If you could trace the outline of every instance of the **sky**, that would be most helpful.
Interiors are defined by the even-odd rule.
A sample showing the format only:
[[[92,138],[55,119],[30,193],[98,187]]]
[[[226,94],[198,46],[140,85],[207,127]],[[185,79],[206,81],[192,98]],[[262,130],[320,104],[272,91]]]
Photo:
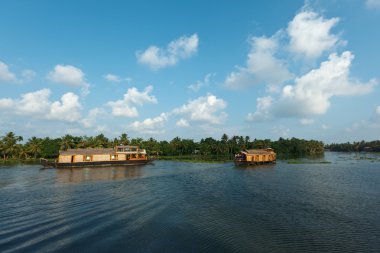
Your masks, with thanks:
[[[79,136],[93,136],[101,133],[111,138],[127,133],[130,138],[170,140],[176,137],[198,140],[208,137],[219,139],[225,133],[230,137],[237,135],[260,139],[297,138],[322,140],[326,143],[380,139],[380,0],[300,1],[296,0],[286,1],[275,0],[265,1],[199,1],[146,1],[95,1],[1,0],[0,5],[0,137],[11,131],[24,137],[58,137],[68,134]]]

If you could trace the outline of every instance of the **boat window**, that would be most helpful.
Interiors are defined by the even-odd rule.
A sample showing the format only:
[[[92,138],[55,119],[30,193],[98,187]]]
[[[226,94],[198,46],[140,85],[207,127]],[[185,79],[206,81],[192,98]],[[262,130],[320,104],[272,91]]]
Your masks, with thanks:
[[[91,161],[91,156],[87,155],[86,157],[86,161]]]
[[[117,160],[117,155],[111,155],[111,160]]]

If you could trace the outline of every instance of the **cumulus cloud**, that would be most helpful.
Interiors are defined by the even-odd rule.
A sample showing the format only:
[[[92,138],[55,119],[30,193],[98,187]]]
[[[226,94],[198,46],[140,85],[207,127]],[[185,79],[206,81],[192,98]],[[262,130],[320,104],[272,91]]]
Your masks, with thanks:
[[[50,119],[61,120],[72,122],[79,120],[81,118],[81,114],[79,110],[81,109],[81,105],[79,102],[79,97],[73,93],[70,92],[65,94],[61,97],[61,101],[56,101],[51,104],[49,114],[46,116]]]
[[[92,108],[88,113],[86,117],[81,120],[82,125],[86,128],[93,128],[96,123],[98,117],[101,115],[105,114],[105,111],[101,108]]]
[[[13,82],[17,81],[16,75],[10,71],[8,65],[1,61],[0,62],[0,82]]]
[[[38,91],[22,94],[20,99],[16,99],[6,98],[0,99],[0,110],[3,110],[4,113],[9,113],[19,115],[23,115],[31,117],[49,120],[54,120],[72,122],[77,121],[81,116],[80,112],[81,108],[81,104],[79,102],[79,97],[73,93],[66,93],[61,97],[61,101],[56,101],[52,102],[49,98],[52,92],[48,89],[43,89]]]
[[[224,100],[217,97],[211,94],[192,100],[178,108],[174,109],[173,112],[174,114],[186,116],[186,121],[199,122],[209,124],[220,124],[226,119],[227,115],[226,113],[222,111],[228,105]]]
[[[380,0],[366,0],[365,3],[366,7],[370,9],[380,9]]]
[[[312,70],[302,76],[295,79],[295,83],[284,87],[280,96],[276,103],[262,103],[263,98],[257,99],[257,111],[252,114],[251,120],[264,120],[270,117],[258,117],[263,115],[288,116],[293,116],[307,118],[311,116],[322,115],[329,109],[332,96],[350,96],[367,94],[372,91],[378,80],[371,80],[367,83],[363,83],[350,77],[350,67],[354,56],[350,51],[345,51],[340,56],[334,53],[330,55],[327,61],[321,63],[320,68]],[[257,114],[256,118],[252,116]]]
[[[273,100],[271,96],[269,96],[265,97],[257,98],[256,102],[257,106],[256,112],[248,114],[247,119],[249,121],[261,121],[268,120],[271,116],[270,110],[272,105],[272,102]]]
[[[338,35],[331,34],[331,29],[339,22],[339,18],[326,19],[315,12],[311,11],[302,11],[294,17],[294,18],[289,24],[287,30],[288,34],[290,38],[290,49],[291,51],[304,56],[307,58],[316,58],[320,56],[323,52],[331,50],[338,43],[339,39]]]
[[[188,127],[190,126],[189,122],[185,119],[182,118],[180,119],[176,122],[176,126],[181,127]]]
[[[21,99],[17,101],[15,101],[15,109],[16,113],[21,114],[29,115],[42,114],[48,113],[51,103],[49,99],[51,92],[49,89],[43,89],[38,91],[27,93],[21,95]]]
[[[146,103],[150,103],[157,104],[157,99],[152,95],[149,94],[153,91],[153,86],[148,86],[141,93],[138,89],[134,87],[128,89],[127,93],[125,93],[122,100],[110,101],[106,104],[112,108],[112,116],[133,117],[137,117],[138,113],[137,109],[135,105],[140,106],[144,105]]]
[[[151,46],[147,48],[144,52],[137,52],[136,56],[139,63],[144,64],[150,67],[151,69],[156,70],[167,67],[172,66],[177,64],[179,60],[189,58],[197,52],[199,40],[197,34],[193,34],[193,35],[189,37],[183,36],[176,40],[170,42],[165,49],[155,46]]]
[[[14,103],[13,99],[7,98],[4,98],[0,99],[0,109],[8,109],[12,107]]]
[[[132,130],[140,133],[151,134],[157,134],[165,132],[163,128],[165,123],[168,119],[168,114],[164,113],[161,113],[160,115],[154,118],[148,118],[142,121],[136,121],[130,124],[129,126]]]
[[[283,88],[282,95],[278,110],[282,113],[280,114],[301,116],[318,115],[324,114],[330,106],[330,100],[332,96],[357,95],[361,95],[366,94],[372,91],[374,86],[377,82],[376,80],[372,80],[366,83],[361,83],[360,81],[353,79],[349,76],[351,63],[355,56],[350,51],[345,51],[340,56],[334,53],[330,55],[327,61],[321,63],[320,67],[311,71],[296,79],[294,85],[288,85]]]
[[[82,87],[82,91],[83,95],[87,95],[89,93],[89,89],[90,85],[86,81],[84,72],[80,69],[71,65],[56,65],[52,71],[48,73],[47,78],[49,80],[53,82],[58,83],[64,84],[70,86]]]
[[[259,83],[264,83],[268,84],[270,89],[272,89],[276,86],[292,78],[294,76],[288,71],[286,63],[276,58],[275,54],[278,48],[278,42],[276,37],[266,38],[268,37],[253,37],[250,41],[251,48],[245,67],[240,67],[235,71],[231,72],[225,79],[224,83],[227,88],[238,89],[246,88]]]
[[[21,77],[17,77],[15,73],[11,72],[8,65],[1,61],[0,62],[0,82],[20,83],[24,83],[32,81],[35,78],[36,74],[33,70],[27,69],[23,70],[21,73]]]

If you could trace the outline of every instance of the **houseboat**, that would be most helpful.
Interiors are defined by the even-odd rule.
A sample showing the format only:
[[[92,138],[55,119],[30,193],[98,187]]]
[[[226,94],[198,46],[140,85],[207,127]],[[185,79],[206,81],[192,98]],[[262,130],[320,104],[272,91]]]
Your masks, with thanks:
[[[276,161],[276,154],[273,149],[269,148],[265,148],[267,149],[256,149],[246,150],[242,151],[235,155],[234,161],[236,166],[245,165],[255,165],[271,163],[275,163]]]
[[[75,149],[68,149],[64,151],[60,151],[58,159],[53,162],[49,162],[49,161],[45,159],[41,159],[41,163],[44,167],[61,168],[86,167],[108,166],[143,165],[152,162],[152,159],[149,159],[145,149],[141,149],[137,146],[127,146],[121,145],[114,148],[97,148]]]

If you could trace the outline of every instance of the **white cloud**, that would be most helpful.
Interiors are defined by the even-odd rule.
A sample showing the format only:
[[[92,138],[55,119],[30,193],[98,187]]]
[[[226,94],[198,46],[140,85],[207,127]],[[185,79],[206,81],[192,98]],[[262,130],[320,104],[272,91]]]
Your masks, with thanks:
[[[209,86],[210,84],[210,79],[214,76],[216,75],[214,74],[210,73],[205,76],[204,80],[201,81],[199,80],[194,84],[189,85],[188,88],[193,91],[196,92],[198,92],[201,88],[205,86]]]
[[[80,111],[81,107],[81,105],[79,102],[79,97],[75,94],[70,92],[65,94],[61,97],[61,101],[56,101],[51,104],[49,114],[46,116],[50,119],[62,120],[70,122],[74,122],[80,119],[81,117]]]
[[[4,109],[4,113],[20,115],[42,119],[64,121],[72,122],[77,121],[80,117],[81,104],[79,102],[79,97],[71,92],[65,94],[61,97],[61,101],[57,101],[53,102],[49,100],[51,92],[49,89],[43,89],[38,91],[22,94],[20,99],[12,99],[8,98],[0,99],[0,109]]]
[[[150,94],[153,89],[153,86],[147,86],[143,92],[139,92],[136,87],[129,88],[127,92],[122,100],[110,101],[106,104],[112,108],[112,115],[116,116],[131,117],[137,117],[138,113],[137,109],[134,105],[142,106],[146,103],[152,103],[156,104],[157,100],[154,96]]]
[[[14,103],[13,99],[7,98],[2,98],[4,99],[0,99],[0,109],[7,109],[11,108],[14,104]]]
[[[56,65],[52,71],[48,73],[47,78],[49,80],[56,83],[59,83],[71,86],[81,87],[82,89],[82,93],[83,95],[87,95],[89,94],[89,90],[90,84],[86,81],[84,72],[80,69],[71,65]]]
[[[380,9],[380,0],[366,0],[365,3],[366,7],[370,9]]]
[[[290,37],[290,49],[291,51],[304,56],[311,59],[319,57],[323,52],[328,51],[334,48],[337,44],[339,40],[339,37],[335,35],[330,33],[331,29],[339,22],[339,18],[326,19],[318,14],[312,11],[302,11],[294,17],[294,19],[290,22],[288,26],[287,31]]]
[[[265,97],[257,98],[256,103],[257,104],[256,108],[257,108],[255,113],[249,113],[247,117],[247,120],[250,121],[261,121],[268,120],[271,116],[270,111],[272,104],[273,99],[269,96]]]
[[[81,120],[82,125],[86,128],[93,128],[96,123],[97,119],[99,116],[100,115],[105,114],[105,112],[103,109],[99,108],[93,108],[95,109],[91,109],[85,118]]]
[[[15,74],[10,71],[8,65],[3,62],[0,61],[0,82],[16,82],[17,80]]]
[[[200,122],[211,124],[220,124],[226,119],[227,115],[224,111],[220,111],[226,108],[227,104],[224,100],[216,97],[216,96],[210,94],[204,97],[200,97],[194,100],[190,101],[186,104],[180,107],[173,110],[173,113],[180,115],[187,115],[187,121]]]
[[[129,126],[132,130],[140,133],[151,134],[157,134],[162,133],[164,132],[163,128],[165,123],[168,119],[168,114],[164,113],[161,113],[160,115],[154,118],[148,118],[142,121],[136,121],[130,124]]]
[[[15,101],[16,106],[15,107],[15,111],[19,114],[31,115],[38,114],[43,114],[47,112],[51,103],[49,99],[51,92],[50,90],[45,88],[41,90],[33,92],[27,93],[21,95],[21,100]]]
[[[189,37],[183,36],[176,40],[169,43],[166,49],[164,49],[153,46],[148,47],[144,52],[137,52],[136,55],[139,63],[143,64],[148,65],[151,69],[156,70],[170,66],[176,65],[179,60],[189,58],[197,52],[199,39],[197,34],[193,34],[193,35]]]
[[[372,80],[367,83],[362,83],[349,77],[351,62],[354,57],[349,51],[341,53],[341,57],[335,53],[330,55],[328,61],[322,62],[319,68],[315,69],[296,79],[294,85],[288,85],[283,88],[281,99],[277,110],[282,114],[293,116],[303,116],[320,115],[325,113],[330,106],[330,100],[332,96],[355,95],[361,95],[366,94],[372,91],[374,86],[377,82],[376,80]]]
[[[249,119],[258,121],[268,119],[272,116],[279,116],[284,117],[293,116],[305,118],[316,115],[322,115],[329,109],[332,96],[350,96],[367,94],[372,91],[378,80],[371,80],[367,83],[363,83],[350,77],[350,69],[351,63],[354,57],[349,51],[345,51],[340,56],[334,53],[330,55],[328,60],[322,63],[318,69],[314,69],[302,76],[295,79],[294,85],[288,85],[283,88],[280,98],[276,99],[276,103],[269,103],[269,98],[268,101],[262,100],[266,98],[259,98],[257,102],[257,108],[255,113],[249,115]]]
[[[224,82],[225,87],[232,89],[243,89],[251,86],[257,84],[257,82],[251,72],[246,68],[238,68],[238,70],[230,73],[226,78]]]
[[[189,122],[185,119],[182,118],[180,119],[176,122],[176,126],[181,127],[188,127],[190,126]]]
[[[114,82],[121,82],[122,80],[119,76],[111,74],[108,74],[103,76],[105,80],[106,79],[107,81]]]
[[[274,56],[278,48],[278,42],[276,37],[269,38],[265,37],[253,37],[250,42],[251,48],[246,64],[246,67],[239,67],[236,71],[232,72],[226,77],[225,86],[232,89],[239,89],[246,88],[259,83],[263,83],[268,84],[271,90],[275,87],[292,78],[293,76],[288,70],[285,63]]]
[[[17,78],[16,74],[15,74],[9,70],[9,66],[3,62],[0,61],[0,82],[4,82],[21,83],[29,82],[33,80],[35,78],[36,74],[33,70],[27,69],[26,69],[21,72],[21,77],[23,78]]]

